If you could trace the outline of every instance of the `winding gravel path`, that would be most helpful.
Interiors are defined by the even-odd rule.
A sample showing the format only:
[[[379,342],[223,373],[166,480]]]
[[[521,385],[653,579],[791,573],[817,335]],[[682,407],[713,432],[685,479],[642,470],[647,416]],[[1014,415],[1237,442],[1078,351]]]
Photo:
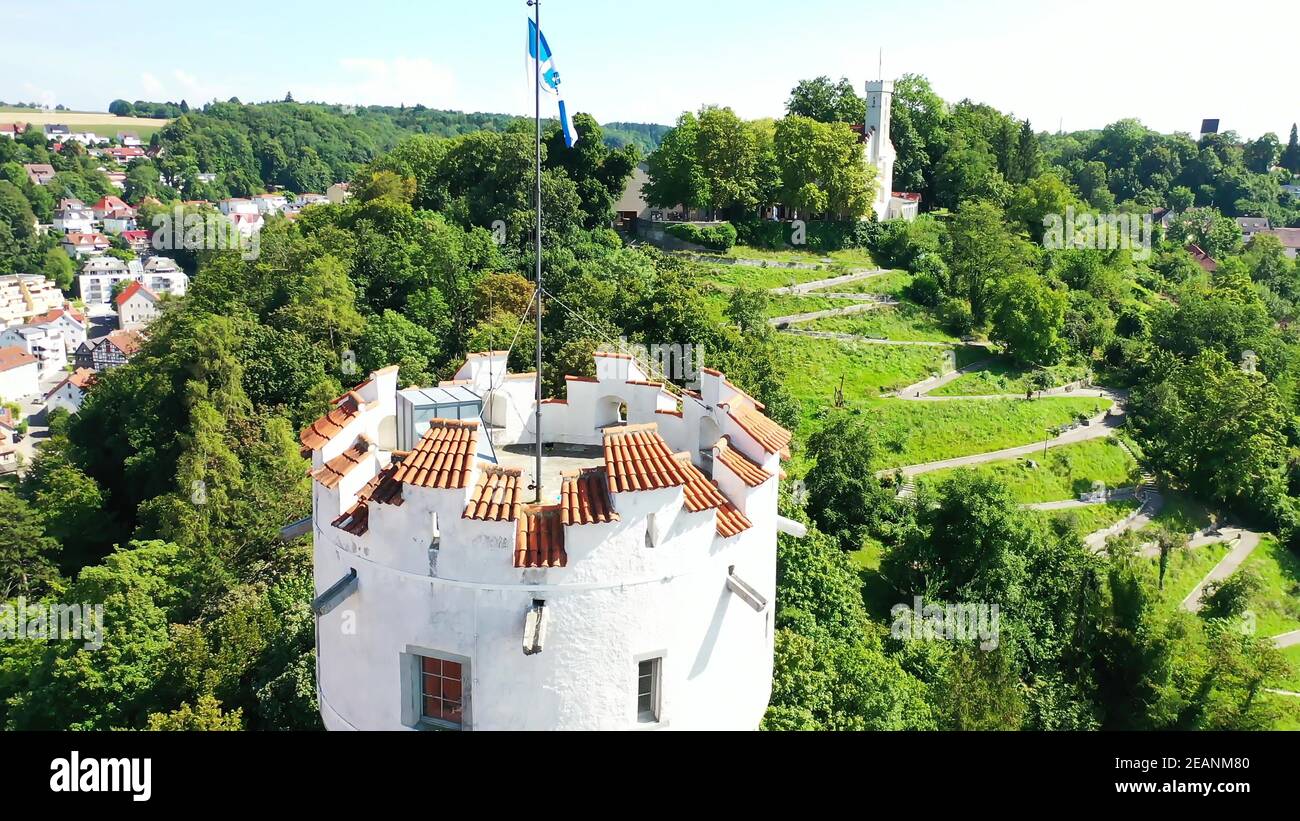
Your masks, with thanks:
[[[792,295],[805,294],[822,289],[864,280],[890,273],[890,269],[875,268],[877,269],[859,269],[844,275],[771,289],[770,293],[778,295]]]
[[[897,305],[897,301],[880,298],[862,301],[859,304],[773,318],[768,320],[769,324],[775,327],[812,321],[821,318],[860,313],[881,307]]]
[[[1218,536],[1197,536],[1187,543],[1187,547],[1192,548],[1226,540],[1236,540],[1236,544],[1230,550],[1187,596],[1180,605],[1185,611],[1196,612],[1200,610],[1205,587],[1211,582],[1225,579],[1232,575],[1251,554],[1259,544],[1263,534],[1248,530],[1232,528],[1222,530]]]

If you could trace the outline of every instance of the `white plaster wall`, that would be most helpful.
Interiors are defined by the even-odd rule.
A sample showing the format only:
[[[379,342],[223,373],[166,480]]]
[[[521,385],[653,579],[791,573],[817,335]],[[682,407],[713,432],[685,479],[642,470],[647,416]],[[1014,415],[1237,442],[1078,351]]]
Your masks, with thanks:
[[[686,512],[681,488],[613,494],[618,523],[566,527],[566,568],[520,569],[513,566],[516,522],[482,522],[461,517],[476,475],[462,491],[403,487],[403,505],[369,504],[369,532],[357,538],[328,524],[374,469],[368,463],[347,475],[335,494],[316,486],[315,579],[317,595],[355,568],[358,590],[318,622],[318,677],[322,716],[329,729],[398,729],[414,725],[403,682],[412,670],[403,655],[414,649],[466,657],[472,678],[468,723],[472,729],[754,729],[760,723],[770,693],[775,585],[775,480],[734,501],[744,506],[755,527],[727,540],[716,536],[716,512]],[[705,412],[695,400],[685,401],[686,419],[653,413],[660,400],[658,388],[620,384],[629,389],[620,395],[659,426],[674,449],[695,451],[698,430],[692,426]],[[580,436],[593,411],[587,405],[615,385],[570,382],[570,404],[543,405],[549,441]],[[662,721],[652,726],[636,722],[636,661],[651,655],[662,656]],[[335,455],[392,410],[397,375],[361,391],[374,404],[329,444],[325,458]],[[522,651],[524,618],[534,599],[546,600],[547,636],[542,653],[526,657]],[[756,612],[725,587],[732,568],[770,601],[764,612]],[[435,513],[440,536],[437,550],[430,551]],[[653,520],[653,547],[646,546],[646,531]]]
[[[468,657],[472,676],[469,726],[473,729],[635,729],[659,726],[675,729],[756,729],[770,696],[773,604],[759,614],[725,588],[729,565],[770,599],[775,579],[775,532],[766,538],[719,540],[676,565],[671,576],[607,579],[596,587],[539,580],[538,584],[472,585],[404,574],[321,542],[316,551],[318,591],[340,579],[351,566],[358,570],[358,590],[336,610],[320,618],[318,628],[322,714],[329,729],[403,729],[401,656],[410,646]],[[663,655],[661,725],[638,725],[635,712],[636,660],[647,655]],[[548,630],[543,652],[529,657],[522,653],[524,615],[536,597],[546,600]]]

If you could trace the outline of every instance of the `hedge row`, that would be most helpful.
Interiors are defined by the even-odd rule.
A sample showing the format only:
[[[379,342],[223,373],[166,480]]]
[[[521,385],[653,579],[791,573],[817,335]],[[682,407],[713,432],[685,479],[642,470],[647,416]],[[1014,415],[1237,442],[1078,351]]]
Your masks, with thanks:
[[[679,223],[670,225],[664,230],[670,235],[687,242],[720,252],[728,252],[736,243],[738,234],[737,229],[727,222],[711,226],[699,226],[688,223]]]

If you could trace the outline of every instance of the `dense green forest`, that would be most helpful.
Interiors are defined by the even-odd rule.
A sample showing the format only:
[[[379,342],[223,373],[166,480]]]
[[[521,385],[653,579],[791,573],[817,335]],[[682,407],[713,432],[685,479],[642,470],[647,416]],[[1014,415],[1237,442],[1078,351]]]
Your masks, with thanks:
[[[190,294],[168,304],[131,363],[104,374],[77,415],[53,414],[50,438],[14,493],[0,493],[0,597],[103,603],[108,634],[97,652],[72,643],[0,642],[0,725],[9,728],[316,728],[310,542],[280,543],[277,529],[309,510],[309,484],[294,434],[372,369],[397,363],[403,385],[451,376],[469,350],[512,349],[512,368],[527,370],[532,351],[510,345],[529,303],[532,124],[506,121],[454,135],[438,132],[464,123],[411,109],[345,110],[285,102],[248,107],[231,101],[186,114],[158,134],[158,168],[191,196],[352,180],[353,200],[267,221],[255,261],[230,252],[200,252]],[[871,413],[791,394],[791,379],[805,364],[788,358],[767,319],[770,294],[753,287],[715,288],[706,266],[625,241],[607,226],[641,148],[578,114],[574,149],[549,125],[543,149],[548,308],[543,317],[546,393],[562,394],[563,374],[591,374],[593,349],[607,339],[692,343],[783,425],[811,429],[795,443],[804,493],[783,482],[782,513],[810,524],[806,539],[780,537],[776,670],[768,729],[1254,729],[1275,726],[1276,708],[1259,693],[1288,667],[1270,644],[1233,628],[1243,602],[1228,585],[1203,615],[1158,607],[1164,580],[1139,559],[1136,539],[1119,540],[1099,554],[1084,550],[1077,529],[1030,515],[999,479],[965,473],[904,498],[874,473],[894,443]],[[1291,328],[1300,272],[1274,239],[1243,246],[1223,221],[1256,205],[1295,219],[1271,187],[1281,176],[1226,134],[1186,145],[1124,121],[1093,135],[1048,136],[984,104],[943,102],[920,76],[901,79],[895,109],[900,188],[921,191],[939,212],[909,223],[860,220],[871,175],[849,156],[854,101],[827,80],[796,88],[784,120],[746,123],[722,106],[683,116],[648,162],[663,199],[728,212],[743,226],[757,205],[779,202],[853,223],[835,237],[910,275],[905,293],[955,333],[985,335],[1024,368],[1081,365],[1130,392],[1131,437],[1161,481],[1295,545],[1300,541],[1300,342]],[[0,146],[0,251],[20,266],[44,263],[30,217],[53,203],[15,174],[23,162],[54,161],[65,185],[97,190],[89,158],[53,153],[32,134]],[[1178,195],[1182,218],[1143,255],[1132,249],[1044,248],[1043,217],[1073,206],[1148,209]],[[899,640],[875,602],[990,602],[1004,613],[998,647]],[[866,590],[849,554],[878,550],[882,591]],[[1220,266],[1208,274],[1182,248],[1192,238],[1214,251]],[[198,170],[220,175],[210,189],[188,182]],[[354,352],[360,373],[344,373],[345,353]],[[1257,370],[1239,366],[1247,350],[1258,356]]]
[[[411,133],[449,138],[482,132],[506,132],[522,120],[512,115],[443,111],[419,106],[407,107],[304,104],[289,101],[251,105],[234,101],[210,103],[198,111],[188,110],[154,136],[154,146],[162,150],[157,165],[164,178],[187,198],[219,199],[225,196],[241,196],[274,187],[296,192],[323,192],[333,181],[350,180],[359,167],[390,150]],[[653,150],[664,127],[621,123],[603,131],[602,139],[613,148],[634,144],[643,151]],[[217,180],[208,184],[198,183],[198,173],[217,174]]]

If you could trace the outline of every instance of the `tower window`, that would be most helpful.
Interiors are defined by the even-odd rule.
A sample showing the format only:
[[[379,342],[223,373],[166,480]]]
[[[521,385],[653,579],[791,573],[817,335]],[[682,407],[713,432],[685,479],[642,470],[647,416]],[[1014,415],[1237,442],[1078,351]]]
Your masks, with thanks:
[[[420,659],[420,673],[421,717],[423,721],[440,726],[458,729],[462,728],[465,696],[465,686],[462,663],[423,655]]]
[[[637,689],[637,713],[638,721],[642,723],[655,723],[659,721],[660,711],[661,669],[661,658],[651,658],[638,662]]]

